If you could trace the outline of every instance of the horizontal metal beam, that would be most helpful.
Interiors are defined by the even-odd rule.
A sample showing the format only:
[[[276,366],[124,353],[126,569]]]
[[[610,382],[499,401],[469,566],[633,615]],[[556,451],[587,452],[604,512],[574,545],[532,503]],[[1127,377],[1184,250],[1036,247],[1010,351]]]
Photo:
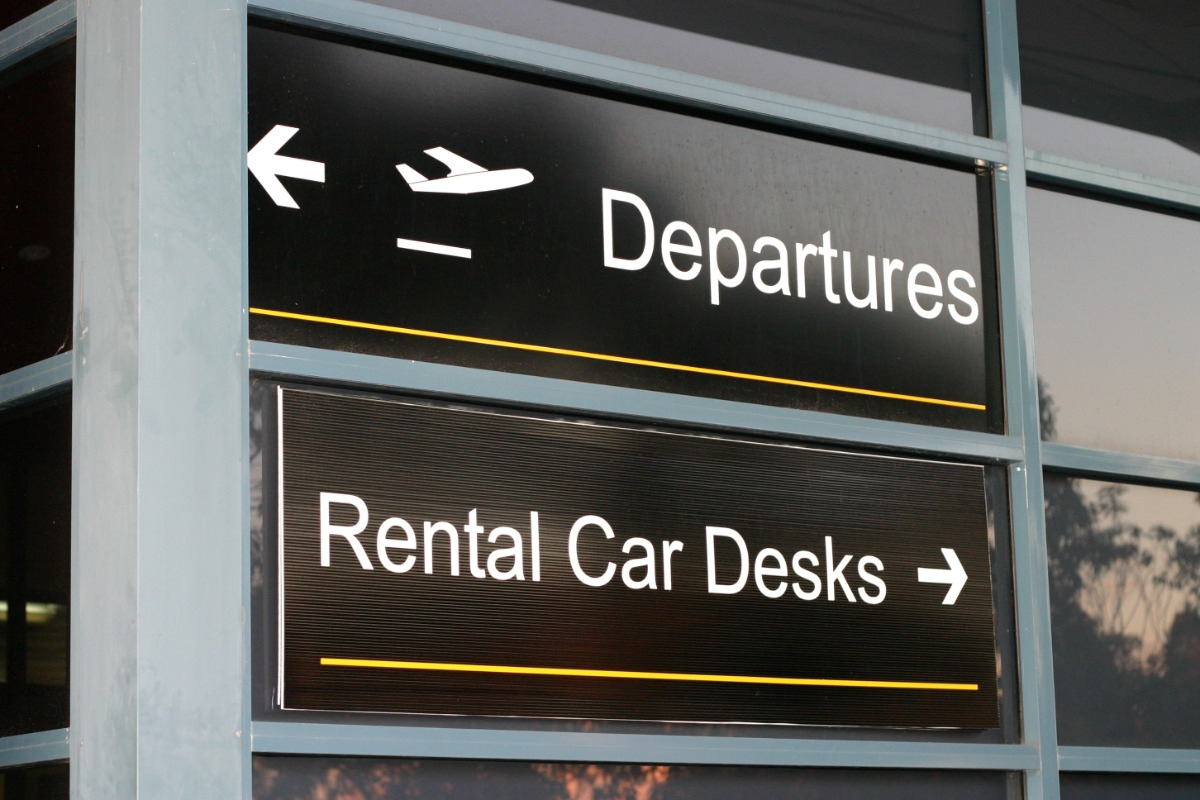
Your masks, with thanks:
[[[783,408],[513,374],[255,341],[251,343],[251,370],[263,373],[458,396],[643,419],[709,426],[758,433],[769,433],[950,456],[995,463],[1018,461],[1024,456],[1017,438]]]
[[[1030,151],[1027,156],[1026,166],[1031,181],[1089,191],[1122,199],[1144,202],[1190,212],[1200,211],[1200,187],[1185,184],[1128,171],[1103,167],[1099,165],[1035,151]]]
[[[1200,773],[1200,752],[1192,750],[1133,748],[1081,747],[1059,747],[1059,766],[1062,771],[1093,772],[1168,773]]]
[[[63,387],[70,383],[72,374],[72,353],[66,352],[7,373],[0,375],[0,407],[25,401],[47,392]]]
[[[53,730],[0,738],[0,768],[5,768],[57,761],[67,760],[69,748],[67,728]]]
[[[250,9],[261,16],[524,71],[550,75],[566,80],[804,130],[832,133],[854,140],[963,163],[1007,164],[1009,148],[1002,142],[853,110],[701,76],[392,9],[353,0],[249,0]]]
[[[74,0],[58,0],[7,28],[0,30],[0,71],[49,47],[70,37],[75,32],[76,8]]]
[[[1037,748],[1025,745],[983,745],[947,743],[885,742],[665,735],[496,730],[305,723],[256,722],[252,725],[251,748],[256,753],[347,755],[382,757],[491,759],[539,761],[577,761],[646,764],[730,764],[762,766],[1025,770],[1038,766]]]
[[[1146,481],[1185,486],[1200,486],[1200,463],[1191,461],[1122,453],[1047,442],[1042,445],[1042,460],[1045,467],[1081,475]]]

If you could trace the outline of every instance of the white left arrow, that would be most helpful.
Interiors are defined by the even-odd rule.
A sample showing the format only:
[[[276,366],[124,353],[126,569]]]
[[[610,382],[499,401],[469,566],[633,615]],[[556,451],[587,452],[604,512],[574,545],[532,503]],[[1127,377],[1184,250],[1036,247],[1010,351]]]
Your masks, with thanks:
[[[297,128],[281,125],[277,125],[247,153],[247,167],[278,206],[299,209],[298,205],[279,180],[280,176],[324,183],[325,177],[325,164],[318,162],[279,155],[278,151],[298,132]]]
[[[948,584],[949,588],[945,597],[942,602],[943,605],[953,605],[967,581],[967,575],[954,550],[949,548],[940,548],[949,568],[947,569],[918,568],[918,582]]]

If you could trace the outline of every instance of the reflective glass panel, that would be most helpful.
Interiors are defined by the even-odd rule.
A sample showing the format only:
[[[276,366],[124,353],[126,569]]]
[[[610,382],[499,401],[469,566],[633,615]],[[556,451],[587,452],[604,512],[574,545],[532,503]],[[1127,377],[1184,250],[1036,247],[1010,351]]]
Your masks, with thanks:
[[[985,134],[987,125],[983,86],[981,3],[970,0],[794,0],[654,0],[565,0],[372,0],[378,4],[755,87],[943,127]]]
[[[1189,0],[1018,0],[1021,75],[1026,143],[1031,148],[1171,179],[1200,183],[1200,47],[1196,46],[1200,14],[1200,6]]]
[[[66,800],[69,796],[69,769],[67,764],[62,763],[19,768],[14,768],[0,771],[0,800]]]
[[[564,798],[595,800],[719,800],[735,797],[752,797],[762,800],[836,800],[840,798],[904,800],[926,800],[930,797],[982,800],[1009,798],[1015,781],[1008,774],[955,770],[931,771],[585,764],[436,760],[389,760],[356,758],[292,757],[259,757],[254,760],[254,800],[293,800],[325,798],[371,798],[375,800],[398,800],[402,798],[437,798],[441,800],[557,800]]]
[[[1125,800],[1132,797],[1141,800],[1193,800],[1200,795],[1200,775],[1088,773],[1066,773],[1061,775],[1061,800]]]
[[[65,727],[68,723],[68,654],[69,650],[71,413],[69,395],[6,411],[0,418],[0,736]]]
[[[1200,493],[1047,475],[1045,481],[1056,695],[1059,742],[1064,745],[1192,748],[1200,746],[1200,569]]]
[[[49,0],[5,0],[0,9],[0,29],[12,25],[33,13],[50,4]]]
[[[71,348],[72,275],[73,271],[74,120],[75,61],[72,41],[0,73],[0,374],[65,351]]]
[[[1200,361],[1196,356],[1196,343],[1200,341],[1200,316],[1196,310],[1200,279],[1196,253],[1200,252],[1200,222],[1045,190],[1033,189],[1028,192],[1030,249],[1033,279],[1038,369],[1047,409],[1042,438],[1070,444],[1159,456],[1200,459],[1200,416],[1195,407],[1200,394]]]

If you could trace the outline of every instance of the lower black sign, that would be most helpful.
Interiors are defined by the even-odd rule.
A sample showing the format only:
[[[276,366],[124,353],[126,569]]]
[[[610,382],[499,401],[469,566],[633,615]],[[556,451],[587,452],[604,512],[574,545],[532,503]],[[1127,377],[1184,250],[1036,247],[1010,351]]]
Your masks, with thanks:
[[[288,709],[886,726],[991,727],[998,725],[992,603],[982,469],[978,467],[342,394],[279,389],[280,697]]]

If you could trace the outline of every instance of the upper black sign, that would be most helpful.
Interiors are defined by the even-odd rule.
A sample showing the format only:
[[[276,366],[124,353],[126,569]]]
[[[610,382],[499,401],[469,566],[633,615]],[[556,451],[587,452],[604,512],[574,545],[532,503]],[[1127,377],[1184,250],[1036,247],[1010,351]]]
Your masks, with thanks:
[[[983,476],[979,467],[439,406],[361,396],[279,389],[278,466],[281,617],[280,692],[283,708],[296,709],[636,719],[985,728],[997,725],[996,665]]]
[[[980,198],[989,192],[976,175],[497,75],[259,27],[250,36],[251,332],[254,338],[674,392],[986,430],[998,423],[994,282],[981,250]]]

